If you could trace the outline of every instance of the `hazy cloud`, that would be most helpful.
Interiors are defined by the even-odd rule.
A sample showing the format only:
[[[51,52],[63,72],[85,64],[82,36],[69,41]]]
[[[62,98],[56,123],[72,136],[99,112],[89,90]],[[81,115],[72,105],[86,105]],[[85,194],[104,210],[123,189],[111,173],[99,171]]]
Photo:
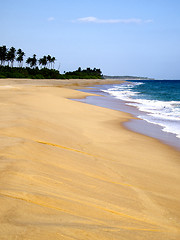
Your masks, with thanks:
[[[54,21],[56,19],[54,17],[50,17],[46,20],[50,21]]]
[[[86,17],[84,18],[79,18],[74,22],[89,23],[126,23],[124,24],[133,23],[137,24],[140,23],[149,23],[153,21],[154,20],[145,20],[145,21],[141,19],[136,18],[124,19],[99,19],[95,17]]]
[[[148,19],[148,20],[143,21],[146,23],[152,23],[154,21],[152,19]]]

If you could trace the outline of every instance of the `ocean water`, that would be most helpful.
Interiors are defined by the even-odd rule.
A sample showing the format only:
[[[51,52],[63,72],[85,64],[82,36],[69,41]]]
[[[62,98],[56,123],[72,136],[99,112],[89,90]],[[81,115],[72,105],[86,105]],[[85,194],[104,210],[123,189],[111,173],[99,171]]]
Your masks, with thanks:
[[[118,85],[106,85],[105,89],[101,89],[102,92],[109,94],[115,98],[125,101],[126,105],[133,106],[139,109],[139,113],[138,118],[150,123],[158,125],[162,127],[162,131],[174,134],[176,138],[180,139],[180,80],[147,80],[145,81],[134,81],[126,82],[122,84]]]

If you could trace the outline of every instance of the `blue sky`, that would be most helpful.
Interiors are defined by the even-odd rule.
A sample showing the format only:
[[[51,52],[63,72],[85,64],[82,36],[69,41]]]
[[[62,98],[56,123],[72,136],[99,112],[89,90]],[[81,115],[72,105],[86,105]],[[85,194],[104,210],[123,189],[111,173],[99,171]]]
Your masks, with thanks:
[[[89,67],[94,68],[100,68],[105,75],[128,75],[153,77],[159,79],[180,79],[180,0],[73,0],[12,0],[1,0],[0,29],[0,46],[5,45],[9,47],[21,48],[26,53],[26,57],[32,56],[35,52],[38,58],[48,54],[57,58],[56,64],[56,68],[60,68],[60,72],[75,70],[79,67],[85,68]]]

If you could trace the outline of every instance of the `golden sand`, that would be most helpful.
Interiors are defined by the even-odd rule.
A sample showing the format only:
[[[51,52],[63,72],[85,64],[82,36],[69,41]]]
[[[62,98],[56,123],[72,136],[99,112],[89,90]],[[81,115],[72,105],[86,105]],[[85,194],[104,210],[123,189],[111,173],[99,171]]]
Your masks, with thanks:
[[[86,104],[70,100],[70,98],[82,98],[88,94],[71,89],[81,86],[89,86],[99,81],[88,80],[85,85],[84,80],[45,80],[41,81],[33,80],[0,80],[0,210],[0,240],[125,240],[180,240],[180,153],[154,139],[130,131],[122,127],[122,123],[131,119],[130,115],[125,113]]]

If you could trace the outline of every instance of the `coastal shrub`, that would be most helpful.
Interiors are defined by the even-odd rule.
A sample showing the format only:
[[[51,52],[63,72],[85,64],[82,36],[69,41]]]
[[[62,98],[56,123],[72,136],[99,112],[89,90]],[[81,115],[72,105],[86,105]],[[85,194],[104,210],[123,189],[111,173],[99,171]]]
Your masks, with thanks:
[[[58,70],[45,68],[40,69],[37,67],[33,68],[27,67],[26,68],[20,67],[14,67],[4,66],[0,66],[0,78],[20,78],[39,79],[99,79],[103,78],[102,74],[100,69],[95,69],[97,68],[92,69],[88,68],[82,71],[80,67],[78,70],[71,72],[67,72],[63,74],[59,74],[61,73]]]
[[[6,76],[1,74],[0,73],[0,78],[6,78]]]

